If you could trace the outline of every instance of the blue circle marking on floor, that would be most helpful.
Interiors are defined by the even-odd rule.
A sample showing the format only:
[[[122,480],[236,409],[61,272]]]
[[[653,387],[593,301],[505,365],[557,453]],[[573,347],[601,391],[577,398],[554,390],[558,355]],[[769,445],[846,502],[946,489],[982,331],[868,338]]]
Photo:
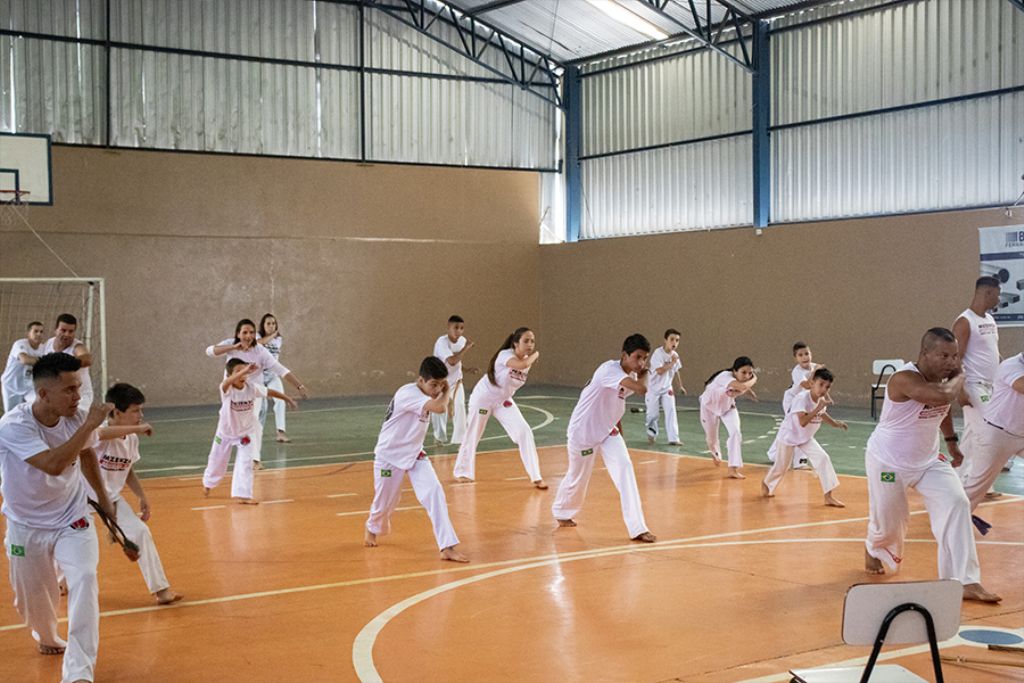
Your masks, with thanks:
[[[967,630],[962,630],[959,634],[962,639],[982,644],[1005,645],[1016,645],[1024,642],[1024,638],[1015,634],[1002,631],[998,631],[985,629],[971,629]]]

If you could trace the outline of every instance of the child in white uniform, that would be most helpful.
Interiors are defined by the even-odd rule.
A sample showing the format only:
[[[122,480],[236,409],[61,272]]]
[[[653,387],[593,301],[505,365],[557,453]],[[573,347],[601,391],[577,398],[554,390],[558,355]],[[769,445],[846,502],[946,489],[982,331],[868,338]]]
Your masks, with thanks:
[[[4,414],[23,402],[32,392],[32,367],[38,358],[45,354],[42,348],[44,332],[44,328],[41,322],[33,321],[27,327],[26,337],[15,341],[11,348],[5,368],[0,379],[0,394],[2,394],[2,407]]]
[[[964,599],[995,603],[1000,597],[988,592],[980,585],[980,571],[972,525],[969,500],[954,469],[962,463],[963,455],[957,446],[949,406],[962,390],[964,379],[960,366],[956,339],[948,329],[932,328],[924,335],[917,364],[908,363],[891,376],[887,384],[879,424],[868,439],[865,460],[869,499],[869,520],[865,549],[865,569],[873,574],[895,571],[901,562],[909,514],[908,488],[914,488],[924,498],[933,534],[937,542],[939,579],[957,579],[964,587]],[[943,432],[953,464],[938,452],[936,430]]]
[[[540,475],[539,459],[532,431],[513,399],[515,392],[525,384],[530,369],[539,357],[539,352],[535,350],[535,335],[529,328],[520,327],[511,334],[491,359],[486,376],[479,380],[473,390],[469,402],[469,416],[466,436],[459,449],[453,473],[460,481],[469,482],[475,480],[475,461],[478,444],[483,435],[489,417],[493,414],[519,449],[524,468],[536,488],[543,490],[549,488]]]
[[[796,363],[791,371],[791,385],[784,393],[782,402],[783,416],[788,415],[791,403],[798,393],[810,388],[810,379],[815,370],[825,366],[812,362],[811,350],[805,342],[797,341],[793,346],[793,356]],[[767,455],[769,461],[774,463],[776,458],[776,442],[773,441]],[[793,462],[793,469],[799,469],[807,467],[806,463],[798,459]]]
[[[581,510],[595,462],[595,456],[599,453],[619,494],[623,518],[631,540],[652,544],[656,539],[646,525],[634,470],[620,427],[627,396],[646,393],[647,363],[651,347],[647,339],[638,333],[625,338],[620,359],[607,361],[598,367],[589,383],[584,388],[571,416],[568,428],[568,470],[560,484],[551,510],[560,527],[575,527],[574,518]]]
[[[770,469],[762,483],[762,496],[773,497],[775,490],[788,470],[795,455],[809,460],[817,473],[823,490],[826,505],[841,508],[846,506],[832,495],[839,482],[829,457],[814,437],[823,421],[834,427],[847,430],[846,423],[834,419],[825,412],[832,402],[828,394],[835,377],[826,368],[818,368],[811,377],[809,389],[800,392],[790,403],[789,410],[773,444],[777,449],[779,456]]]
[[[421,362],[417,381],[400,387],[391,401],[374,450],[374,497],[365,527],[364,546],[376,548],[379,536],[390,533],[390,517],[400,500],[403,481],[408,475],[416,497],[428,513],[442,560],[461,562],[469,561],[457,548],[459,541],[449,518],[445,494],[433,468],[422,447],[431,416],[447,410],[450,388],[447,383],[448,369],[441,359],[431,356]]]
[[[231,494],[239,503],[253,505],[259,503],[253,497],[253,463],[258,459],[260,447],[257,400],[269,395],[284,401],[294,408],[297,404],[293,399],[274,390],[268,390],[258,379],[261,368],[255,364],[250,364],[239,358],[232,358],[226,365],[226,377],[220,386],[221,404],[217,429],[203,476],[204,495],[209,495],[210,491],[218,485],[226,471],[232,448],[237,446]]]
[[[464,354],[474,347],[474,342],[468,340],[464,335],[465,324],[463,318],[453,314],[448,320],[446,334],[438,338],[434,346],[433,355],[445,363],[448,373],[446,380],[450,388],[451,404],[444,412],[431,414],[431,419],[435,441],[442,443],[446,442],[448,417],[450,412],[453,419],[451,444],[461,444],[465,436],[466,428],[466,408],[463,384],[463,369],[462,362]]]
[[[705,388],[700,397],[700,419],[705,432],[707,446],[717,467],[722,461],[719,439],[719,421],[724,424],[728,432],[727,448],[728,454],[728,474],[729,478],[744,479],[745,477],[740,471],[743,465],[742,454],[742,437],[739,414],[735,404],[736,397],[748,393],[754,400],[758,400],[752,389],[757,380],[754,370],[753,363],[749,357],[742,356],[735,359],[731,367],[714,373],[705,383]]]
[[[183,596],[172,589],[167,579],[151,533],[147,525],[151,512],[142,484],[134,472],[134,466],[140,460],[139,447],[139,434],[151,436],[153,432],[150,425],[143,422],[145,397],[140,390],[130,384],[118,383],[109,388],[105,396],[106,402],[115,406],[106,424],[98,430],[99,443],[95,450],[98,458],[101,477],[108,497],[116,509],[119,525],[127,538],[139,546],[138,564],[149,591],[155,598],[158,604],[165,605],[181,600]],[[121,494],[126,484],[139,500],[141,519]]]
[[[280,353],[283,341],[277,319],[273,314],[267,313],[260,320],[258,343],[268,350],[275,360],[279,362]],[[274,399],[273,403],[276,431],[276,442],[281,443],[288,443],[292,440],[286,435],[286,402]],[[269,388],[284,393],[284,388],[280,376],[269,370],[264,370],[263,375],[264,384]],[[262,426],[266,418],[267,408],[265,402],[260,411],[260,421]]]
[[[80,361],[81,367],[78,373],[81,385],[79,393],[80,397],[80,405],[85,409],[93,403],[93,391],[89,368],[92,364],[92,356],[85,344],[75,337],[78,322],[76,317],[68,313],[58,315],[54,332],[54,336],[47,340],[43,347],[43,354],[58,352],[73,356]]]
[[[681,361],[676,350],[680,340],[680,332],[671,328],[665,331],[663,346],[655,349],[650,359],[650,372],[648,376],[648,390],[645,395],[646,413],[646,429],[649,443],[653,445],[658,434],[659,409],[664,412],[667,437],[669,445],[682,445],[679,436],[679,429],[674,390],[675,381],[681,368]],[[679,391],[685,395],[686,391],[680,378],[679,383]]]

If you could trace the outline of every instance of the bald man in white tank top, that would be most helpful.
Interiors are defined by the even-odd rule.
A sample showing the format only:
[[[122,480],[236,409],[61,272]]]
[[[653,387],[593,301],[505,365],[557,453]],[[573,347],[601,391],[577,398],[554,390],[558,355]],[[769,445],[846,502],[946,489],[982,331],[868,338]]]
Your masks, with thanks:
[[[959,397],[964,417],[964,427],[961,445],[965,458],[965,464],[960,473],[962,478],[969,476],[974,465],[974,454],[979,452],[979,437],[983,430],[983,410],[992,397],[993,385],[1000,361],[997,324],[989,311],[999,304],[1000,284],[998,279],[985,275],[976,281],[975,293],[971,305],[955,320],[952,330],[957,340],[961,355],[965,379],[963,391]]]
[[[954,469],[964,458],[957,445],[949,408],[963,388],[965,377],[961,370],[956,339],[950,330],[934,327],[923,336],[918,363],[908,363],[892,376],[887,386],[879,424],[868,440],[865,460],[869,497],[869,523],[866,541],[865,566],[868,573],[881,574],[886,570],[896,571],[903,558],[903,548],[909,517],[908,488],[914,488],[924,498],[933,534],[937,542],[939,578],[957,580],[963,585],[964,599],[992,603],[1000,601],[1000,597],[985,590],[980,583],[980,570],[971,519],[970,502]],[[938,452],[936,434],[937,429],[944,435],[952,462]]]

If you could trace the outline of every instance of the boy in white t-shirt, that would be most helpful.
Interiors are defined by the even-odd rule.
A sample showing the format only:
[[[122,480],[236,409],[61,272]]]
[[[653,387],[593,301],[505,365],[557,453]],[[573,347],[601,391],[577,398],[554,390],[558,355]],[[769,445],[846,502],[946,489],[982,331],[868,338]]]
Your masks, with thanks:
[[[416,497],[428,513],[442,560],[465,563],[469,561],[457,548],[459,541],[449,518],[445,494],[433,467],[422,448],[431,416],[447,411],[450,389],[447,383],[448,369],[443,361],[430,355],[420,364],[418,381],[401,386],[390,403],[374,451],[374,498],[365,527],[364,542],[365,547],[377,547],[379,536],[390,533],[390,517],[400,500],[403,481],[408,475]]]
[[[475,344],[464,336],[465,325],[464,318],[453,314],[448,320],[446,334],[439,337],[435,343],[433,355],[445,363],[448,375],[446,380],[450,389],[451,402],[444,412],[432,414],[431,419],[435,440],[440,443],[445,443],[447,434],[447,421],[450,414],[453,419],[451,444],[461,444],[465,436],[467,419],[462,364],[463,357]],[[465,370],[475,372],[474,368]]]
[[[813,362],[811,350],[804,341],[796,341],[792,348],[795,364],[791,371],[791,385],[784,393],[782,403],[783,412],[784,416],[789,414],[790,406],[794,398],[801,392],[810,389],[810,378],[816,370],[825,366]],[[776,459],[777,442],[773,441],[767,455],[769,461],[774,463]],[[791,466],[795,469],[802,469],[808,466],[806,460],[797,457]]]
[[[653,444],[658,434],[659,409],[664,412],[668,444],[676,446],[682,445],[679,436],[678,416],[676,410],[674,387],[681,367],[681,362],[677,350],[681,334],[676,330],[671,328],[665,331],[663,346],[655,349],[649,361],[648,389],[645,395],[646,411],[646,430],[649,444]],[[680,378],[678,382],[680,392],[685,395],[686,391]]]
[[[203,477],[204,495],[209,495],[210,491],[218,485],[226,471],[232,448],[237,446],[235,464],[232,476],[232,497],[242,504],[254,505],[259,503],[253,496],[253,464],[259,457],[261,431],[258,418],[258,400],[270,396],[284,401],[293,408],[297,407],[295,400],[284,394],[265,387],[256,375],[262,370],[258,364],[250,363],[238,358],[233,358],[226,363],[226,377],[220,386],[221,404],[217,429]]]
[[[105,396],[106,402],[114,407],[105,425],[98,430],[99,444],[96,449],[101,476],[107,495],[116,509],[120,526],[127,538],[139,546],[138,564],[149,591],[162,606],[181,600],[183,596],[172,589],[165,575],[151,532],[145,523],[150,519],[151,511],[141,482],[133,470],[139,459],[139,435],[151,436],[154,432],[148,423],[143,422],[145,397],[139,389],[126,383],[118,383],[109,388]],[[141,519],[121,494],[126,484],[139,501]]]
[[[23,402],[32,392],[32,367],[40,356],[44,353],[42,348],[44,332],[43,323],[36,321],[28,323],[26,337],[15,341],[11,348],[6,365],[0,380],[0,394],[2,394],[2,405],[4,414]]]
[[[95,433],[112,406],[91,406],[88,411],[79,410],[80,362],[69,354],[53,353],[42,356],[33,367],[34,402],[20,404],[0,419],[0,493],[3,499],[2,511],[7,520],[5,547],[16,606],[42,654],[64,654],[62,681],[92,681],[99,642],[99,615],[97,574],[98,544],[87,501],[86,483],[97,489],[97,503],[113,520],[117,513],[104,492],[94,451]],[[68,638],[66,642],[58,635],[58,570],[64,575],[68,588]]]
[[[832,495],[839,482],[829,457],[814,437],[823,421],[833,426],[844,430],[848,428],[845,422],[835,420],[825,412],[832,401],[827,394],[834,380],[833,374],[825,368],[818,368],[811,377],[809,388],[798,393],[789,403],[789,410],[772,446],[777,448],[778,457],[764,479],[761,486],[763,497],[774,497],[774,493],[794,458],[801,457],[809,461],[817,473],[823,490],[826,505],[841,508],[846,506]]]
[[[82,341],[76,338],[78,322],[74,315],[67,313],[62,313],[57,317],[54,332],[54,336],[47,340],[43,347],[43,353],[60,352],[74,357],[79,360],[81,367],[79,371],[81,404],[83,408],[87,408],[93,403],[93,391],[89,368],[91,367],[93,359],[89,350]]]

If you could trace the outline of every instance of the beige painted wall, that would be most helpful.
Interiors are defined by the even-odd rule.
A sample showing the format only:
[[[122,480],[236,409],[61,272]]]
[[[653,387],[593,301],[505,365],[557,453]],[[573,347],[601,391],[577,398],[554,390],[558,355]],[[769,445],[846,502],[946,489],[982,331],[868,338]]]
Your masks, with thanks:
[[[468,320],[467,334],[482,346],[468,362],[482,365],[486,350],[497,346],[512,323],[536,324],[538,316],[537,178],[532,173],[384,165],[370,166],[315,161],[53,147],[55,207],[32,207],[29,217],[34,227],[79,274],[107,278],[109,377],[142,385],[152,405],[214,402],[221,363],[203,355],[204,346],[231,335],[236,320],[272,311],[279,317],[286,343],[281,358],[318,395],[388,393],[404,382],[443,331],[448,316],[456,311]],[[8,277],[67,276],[67,272],[22,226],[0,227],[0,275]]]
[[[970,301],[978,271],[978,227],[1014,224],[999,210],[990,210],[775,226],[758,238],[750,228],[603,240],[541,247],[541,302],[543,379],[557,384],[582,385],[602,359],[615,357],[625,336],[639,331],[658,344],[666,327],[681,329],[685,384],[691,393],[698,393],[710,373],[729,365],[736,356],[748,354],[763,371],[757,391],[764,397],[778,398],[788,385],[792,343],[801,338],[809,343],[816,358],[830,365],[838,376],[833,394],[851,404],[867,403],[873,358],[916,358],[920,336],[929,326],[949,326]],[[1001,347],[1004,356],[1024,350],[1024,328],[1013,328],[1002,332]]]

